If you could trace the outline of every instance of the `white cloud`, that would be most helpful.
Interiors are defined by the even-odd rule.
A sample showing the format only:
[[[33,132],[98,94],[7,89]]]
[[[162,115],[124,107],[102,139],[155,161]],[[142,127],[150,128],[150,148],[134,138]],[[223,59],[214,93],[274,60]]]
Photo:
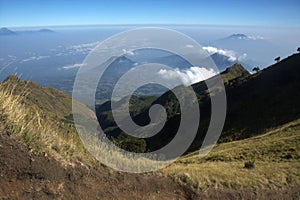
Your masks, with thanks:
[[[67,65],[63,67],[62,68],[66,70],[75,68],[79,68],[87,65],[84,63],[76,63],[78,64],[68,65]]]
[[[248,36],[247,38],[250,40],[264,40],[265,38],[261,36]]]
[[[37,60],[42,60],[43,59],[50,58],[50,56],[33,56],[22,60],[21,62],[25,62]]]
[[[73,45],[66,48],[73,53],[79,53],[86,54],[88,53],[96,47],[100,42],[95,42],[91,43],[86,43],[75,45]]]
[[[164,78],[170,80],[179,78],[182,82],[183,84],[187,86],[207,79],[217,74],[213,69],[207,69],[203,67],[201,67],[193,66],[188,69],[184,70],[181,70],[177,68],[173,70],[169,70],[163,69],[159,70],[158,74]]]
[[[129,50],[123,49],[123,54],[130,55],[128,56],[133,56],[136,54],[131,50]]]
[[[191,48],[195,47],[194,46],[190,44],[188,44],[184,47]]]
[[[236,53],[234,51],[222,49],[219,49],[215,47],[209,46],[205,47],[202,48],[205,50],[211,55],[215,53],[217,53],[221,55],[227,56],[229,61],[232,61],[233,62],[237,60]]]
[[[72,49],[76,49],[89,48],[93,48],[99,44],[99,42],[94,42],[92,43],[85,43],[77,45],[73,45],[68,48]]]

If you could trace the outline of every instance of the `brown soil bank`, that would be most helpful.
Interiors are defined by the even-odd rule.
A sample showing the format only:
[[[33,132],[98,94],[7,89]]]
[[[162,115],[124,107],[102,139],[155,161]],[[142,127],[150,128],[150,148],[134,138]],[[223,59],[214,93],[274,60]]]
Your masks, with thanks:
[[[100,167],[97,169],[88,169],[82,165],[68,166],[64,166],[60,163],[51,157],[33,154],[26,146],[15,141],[6,133],[0,133],[0,199],[258,199],[299,199],[298,193],[299,187],[284,191],[241,191],[210,189],[203,191],[198,190],[196,191],[184,185],[178,183],[169,178],[157,176],[152,174],[144,175],[121,173],[115,172],[104,167]]]

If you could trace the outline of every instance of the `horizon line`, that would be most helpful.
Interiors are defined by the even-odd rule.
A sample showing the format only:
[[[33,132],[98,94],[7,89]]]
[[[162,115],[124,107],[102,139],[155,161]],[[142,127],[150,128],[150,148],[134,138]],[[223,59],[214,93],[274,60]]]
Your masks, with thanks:
[[[241,25],[227,24],[229,25],[221,24],[199,24],[193,23],[189,24],[177,23],[138,23],[134,24],[128,23],[129,24],[123,23],[125,24],[119,23],[113,23],[111,24],[93,24],[63,25],[40,25],[20,26],[1,26],[1,28],[15,29],[28,28],[72,28],[79,27],[77,28],[84,27],[99,27],[103,26],[104,27],[111,26],[115,27],[122,26],[129,26],[127,27],[134,26],[177,26],[182,27],[186,26],[193,27],[200,27],[198,26],[205,27],[232,27],[236,28],[241,27],[247,28],[245,27],[252,28],[300,28],[300,25],[290,26],[292,25],[283,26],[285,25],[277,25],[279,26],[273,25]]]

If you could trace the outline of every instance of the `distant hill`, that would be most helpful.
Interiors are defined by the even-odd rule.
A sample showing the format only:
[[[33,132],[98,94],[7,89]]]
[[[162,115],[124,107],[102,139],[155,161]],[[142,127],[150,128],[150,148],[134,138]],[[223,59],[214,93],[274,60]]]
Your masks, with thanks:
[[[192,65],[188,62],[179,56],[177,55],[173,55],[165,57],[164,57],[154,60],[162,64],[164,64],[170,66],[174,68],[184,69],[192,67]],[[216,53],[215,53],[211,55],[211,58],[214,62],[219,71],[223,71],[224,70],[228,67],[231,66],[237,62],[233,61],[230,61],[229,57]],[[207,59],[206,57],[203,62],[204,62],[204,64]]]
[[[159,57],[149,61],[150,62],[156,62],[162,64],[164,64],[170,66],[174,68],[182,69],[186,69],[192,67],[192,65],[187,61],[178,55],[171,55],[169,56]],[[232,66],[233,65],[237,62],[240,62],[238,61],[231,61],[229,57],[218,53],[215,53],[210,56],[210,57],[214,62],[219,71],[223,71],[228,67]],[[204,64],[208,58],[204,58],[203,61]]]
[[[19,34],[28,35],[44,34],[51,34],[56,33],[56,32],[50,29],[40,29],[36,30],[24,30],[18,31]]]
[[[4,27],[0,29],[0,36],[7,36],[18,35],[27,34],[25,35],[30,34],[47,34],[54,33],[56,32],[50,29],[46,29],[32,30],[23,30],[13,31],[7,28]]]
[[[267,67],[274,58],[273,57],[281,54],[281,48],[280,48],[268,40],[260,36],[249,36],[245,34],[239,33],[237,34],[233,34],[223,38],[218,39],[207,44],[208,46],[212,46],[219,49],[223,49],[230,50],[236,53],[236,55],[241,55],[239,56],[246,55],[241,61],[245,64],[252,65],[257,65],[263,67]],[[244,66],[249,70],[253,69],[247,67],[249,66]]]
[[[103,75],[99,83],[101,91],[98,92],[96,97],[101,98],[105,97],[109,100],[113,89],[113,87],[121,76],[130,69],[135,67],[135,62],[132,57],[122,56],[117,58],[110,58],[115,59]],[[170,66],[177,69],[184,70],[188,69],[193,66],[187,61],[178,55],[168,55],[166,56],[156,57],[145,61],[149,62],[158,63]],[[163,88],[147,85],[147,87],[142,87],[134,94],[141,97],[146,96],[152,96],[150,97],[156,96],[158,97],[166,92],[168,90],[165,88]],[[216,53],[211,57],[215,62],[220,70],[224,70],[228,67],[234,65],[234,62],[228,61],[229,57]],[[224,77],[226,80],[230,78],[227,76],[227,72],[224,72]],[[231,78],[237,76],[237,74],[233,74],[232,76],[229,75]],[[249,74],[249,72],[244,69],[244,73]],[[144,56],[143,59],[144,59],[148,56]]]
[[[248,36],[244,34],[238,34],[240,33],[237,34],[233,34],[223,39],[241,40],[250,40],[254,38]]]
[[[12,35],[16,35],[17,33],[7,28],[4,27],[0,29],[0,36],[4,36],[7,35],[5,36]]]
[[[56,32],[50,29],[41,29],[39,30],[38,31],[38,32],[43,33],[54,33]]]
[[[215,53],[211,55],[211,57],[215,63],[216,65],[219,69],[221,71],[225,70],[226,68],[233,65],[234,64],[236,63],[234,61],[230,61],[229,57],[216,53]]]

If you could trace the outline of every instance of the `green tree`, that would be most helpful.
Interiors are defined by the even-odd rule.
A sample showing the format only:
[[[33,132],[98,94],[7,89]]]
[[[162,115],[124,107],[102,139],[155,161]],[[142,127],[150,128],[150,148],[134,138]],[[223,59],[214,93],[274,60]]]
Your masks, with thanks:
[[[257,73],[259,70],[260,72],[260,68],[259,67],[255,67],[251,70]]]

